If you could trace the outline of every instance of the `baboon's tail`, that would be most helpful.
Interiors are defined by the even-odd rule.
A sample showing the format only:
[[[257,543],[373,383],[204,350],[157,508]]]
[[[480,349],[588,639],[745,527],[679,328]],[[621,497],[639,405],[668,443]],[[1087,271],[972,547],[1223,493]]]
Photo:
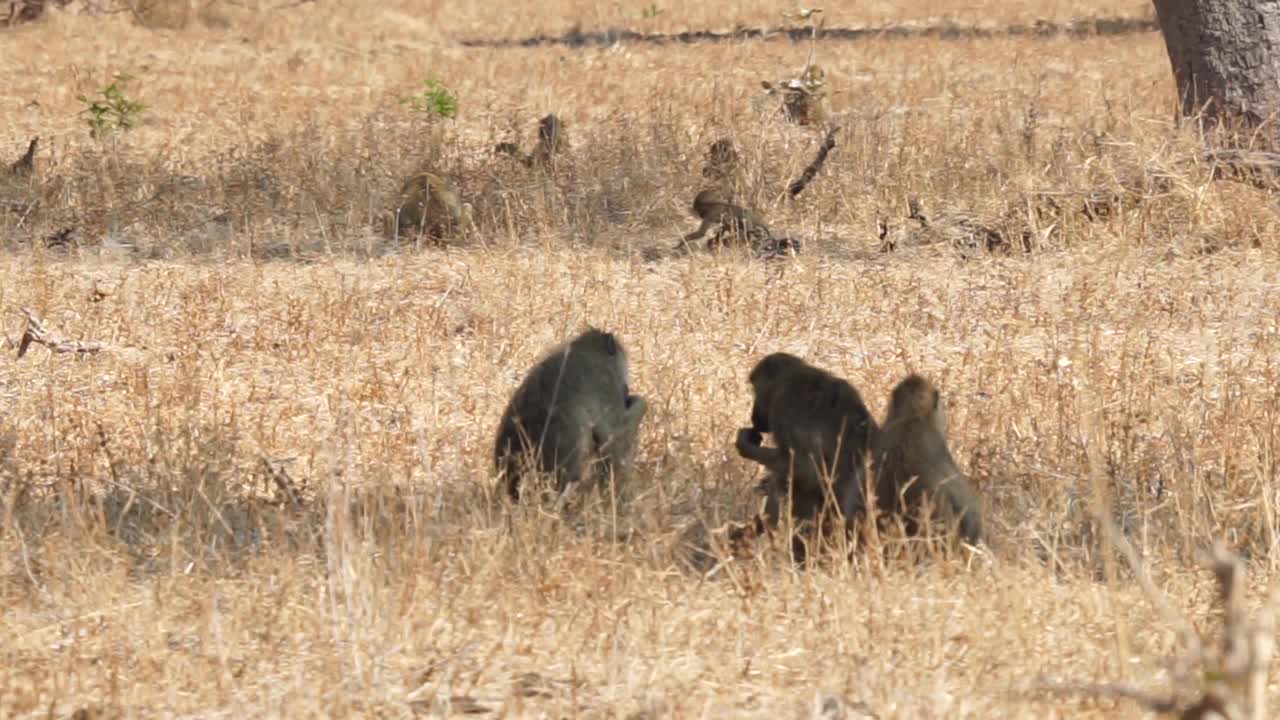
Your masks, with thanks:
[[[34,170],[34,160],[38,145],[39,137],[37,136],[32,139],[25,154],[11,166],[11,173],[18,175],[30,175]]]
[[[835,126],[829,130],[814,159],[805,169],[799,177],[788,186],[788,193],[793,198],[799,195],[812,181],[824,165],[828,155],[835,146],[835,137],[841,126]]]

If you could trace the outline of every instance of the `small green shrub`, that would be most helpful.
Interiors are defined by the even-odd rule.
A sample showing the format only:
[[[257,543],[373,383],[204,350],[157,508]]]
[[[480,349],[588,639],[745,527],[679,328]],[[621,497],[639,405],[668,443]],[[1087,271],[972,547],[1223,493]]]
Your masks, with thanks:
[[[113,76],[113,82],[100,90],[101,97],[92,99],[82,94],[77,99],[87,106],[82,112],[86,115],[92,138],[103,138],[118,130],[128,131],[135,126],[141,113],[146,109],[145,105],[126,96],[123,87],[133,78],[126,74],[121,73]]]
[[[406,96],[401,99],[401,103],[407,105],[417,111],[451,119],[456,117],[458,110],[457,96],[446,87],[439,78],[429,78],[423,81],[424,90],[418,94]]]

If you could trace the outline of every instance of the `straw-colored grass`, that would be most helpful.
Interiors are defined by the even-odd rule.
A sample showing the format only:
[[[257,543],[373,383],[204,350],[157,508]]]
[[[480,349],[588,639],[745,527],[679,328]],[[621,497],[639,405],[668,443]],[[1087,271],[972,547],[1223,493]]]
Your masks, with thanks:
[[[1257,593],[1276,576],[1280,342],[1275,209],[1265,193],[1219,180],[1195,158],[1195,138],[1173,126],[1174,91],[1160,36],[1151,33],[1105,38],[886,39],[816,45],[844,131],[826,169],[795,203],[777,195],[808,161],[820,136],[759,106],[759,81],[798,73],[811,47],[782,40],[604,48],[463,49],[455,41],[624,26],[658,32],[779,23],[783,5],[658,2],[662,12],[565,0],[559,3],[307,3],[282,9],[198,2],[179,30],[143,29],[128,14],[94,18],[54,11],[38,23],[0,31],[5,163],[42,136],[37,179],[0,189],[32,207],[0,216],[0,717],[322,717],[410,717],[482,712],[505,717],[811,717],[833,696],[856,718],[1140,717],[1132,702],[1043,692],[1043,683],[1127,681],[1160,690],[1175,634],[1105,547],[1088,509],[1101,497],[1174,604],[1200,626],[1210,623],[1213,586],[1196,553],[1216,537],[1248,555]],[[985,499],[990,542],[980,553],[905,553],[898,542],[796,572],[779,541],[705,579],[682,565],[691,528],[745,520],[758,469],[736,456],[731,440],[749,416],[748,368],[771,350],[792,351],[853,381],[878,417],[893,385],[911,370],[929,375],[945,393],[951,449]],[[633,488],[561,519],[532,503],[513,511],[495,491],[490,444],[507,396],[542,352],[591,324],[618,332],[632,356],[633,389],[649,398]],[[765,263],[730,254],[644,262],[638,250],[671,245],[694,225],[688,211],[708,142],[731,134],[745,156],[743,198],[807,245],[797,261]],[[391,246],[375,230],[405,174],[426,165],[451,176],[478,211],[479,236],[448,250]],[[873,3],[825,10],[832,27],[934,20],[991,24],[1150,14],[1144,3],[1025,1],[989,10],[954,2]],[[1033,253],[1002,257],[936,248],[877,254],[876,218],[902,225],[909,195],[936,211],[963,211],[1037,239]],[[77,94],[93,94],[118,71],[134,75],[127,92],[148,105],[138,129],[101,143],[89,139]],[[490,154],[495,141],[533,142],[537,117],[552,110],[566,119],[573,146],[562,167],[547,177]],[[419,118],[397,101],[437,75],[460,97],[456,122]],[[62,338],[102,343],[95,354],[55,353],[37,344],[16,360],[26,308]],[[1149,178],[1112,217],[1092,223],[1078,208],[1088,194],[1117,191]],[[79,229],[73,247],[47,249],[43,238],[67,226]],[[1037,216],[1049,194],[1064,211]]]

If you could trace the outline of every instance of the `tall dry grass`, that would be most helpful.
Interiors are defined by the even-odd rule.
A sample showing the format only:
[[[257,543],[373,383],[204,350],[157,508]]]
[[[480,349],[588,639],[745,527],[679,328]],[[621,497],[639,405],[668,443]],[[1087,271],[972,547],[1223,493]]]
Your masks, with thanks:
[[[759,82],[797,71],[811,47],[779,40],[666,47],[462,49],[455,40],[627,25],[660,31],[777,23],[775,5],[666,4],[649,20],[635,6],[311,3],[288,7],[197,2],[179,29],[145,29],[130,14],[98,19],[54,11],[39,23],[0,31],[7,128],[0,156],[16,158],[34,134],[44,143],[34,181],[5,189],[28,209],[0,214],[0,638],[0,716],[65,717],[80,709],[107,717],[408,717],[483,712],[514,717],[810,717],[826,698],[879,717],[1135,717],[1131,702],[1041,693],[1041,682],[1127,680],[1159,689],[1176,636],[1102,544],[1089,509],[1100,496],[1174,604],[1200,625],[1211,618],[1212,579],[1196,567],[1196,552],[1217,537],[1248,556],[1257,591],[1276,577],[1276,215],[1265,193],[1212,179],[1189,134],[1173,124],[1173,89],[1160,37],[879,41],[817,44],[844,132],[824,172],[796,203],[777,196],[807,162],[819,138],[758,105]],[[773,544],[705,579],[683,566],[691,539],[752,512],[754,472],[730,447],[750,408],[745,373],[762,353],[788,349],[851,379],[880,416],[889,390],[908,370],[927,373],[946,393],[952,449],[986,500],[991,541],[984,553],[908,556],[899,543],[797,573]],[[508,394],[540,353],[590,323],[618,332],[631,352],[635,389],[650,399],[634,485],[564,518],[497,498],[490,465],[491,437]],[[775,226],[807,240],[797,262],[761,264],[731,255],[644,263],[640,250],[670,245],[693,225],[687,211],[708,142],[732,135],[747,159],[741,194]],[[423,167],[449,175],[476,209],[480,233],[461,247],[422,250],[384,242],[374,227],[406,175]],[[1038,235],[1032,254],[995,257],[934,248],[880,255],[876,219],[902,224],[912,195],[932,211],[962,211]],[[941,19],[993,23],[1148,13],[1142,4],[1037,2],[982,8],[943,2],[826,7],[833,26]],[[77,99],[124,70],[147,108],[140,128],[104,143],[89,139]],[[552,175],[529,172],[490,153],[496,141],[533,142],[535,119],[552,110],[567,120],[573,151]],[[103,343],[97,354],[16,353],[26,307],[64,338]],[[457,122],[418,117],[398,103],[429,75],[441,77],[462,102]],[[1127,195],[1112,217],[1092,222],[1078,209],[1088,196]],[[46,236],[75,226],[72,247],[45,248]]]

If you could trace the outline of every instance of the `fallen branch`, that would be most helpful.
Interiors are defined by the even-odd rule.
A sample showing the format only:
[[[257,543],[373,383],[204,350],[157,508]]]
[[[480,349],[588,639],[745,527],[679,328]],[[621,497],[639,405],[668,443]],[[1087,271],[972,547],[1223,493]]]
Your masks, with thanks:
[[[102,343],[66,340],[44,327],[41,321],[31,310],[24,308],[20,311],[25,315],[27,322],[25,330],[18,345],[17,358],[23,358],[32,343],[43,345],[55,353],[91,354],[100,352],[103,348]]]

